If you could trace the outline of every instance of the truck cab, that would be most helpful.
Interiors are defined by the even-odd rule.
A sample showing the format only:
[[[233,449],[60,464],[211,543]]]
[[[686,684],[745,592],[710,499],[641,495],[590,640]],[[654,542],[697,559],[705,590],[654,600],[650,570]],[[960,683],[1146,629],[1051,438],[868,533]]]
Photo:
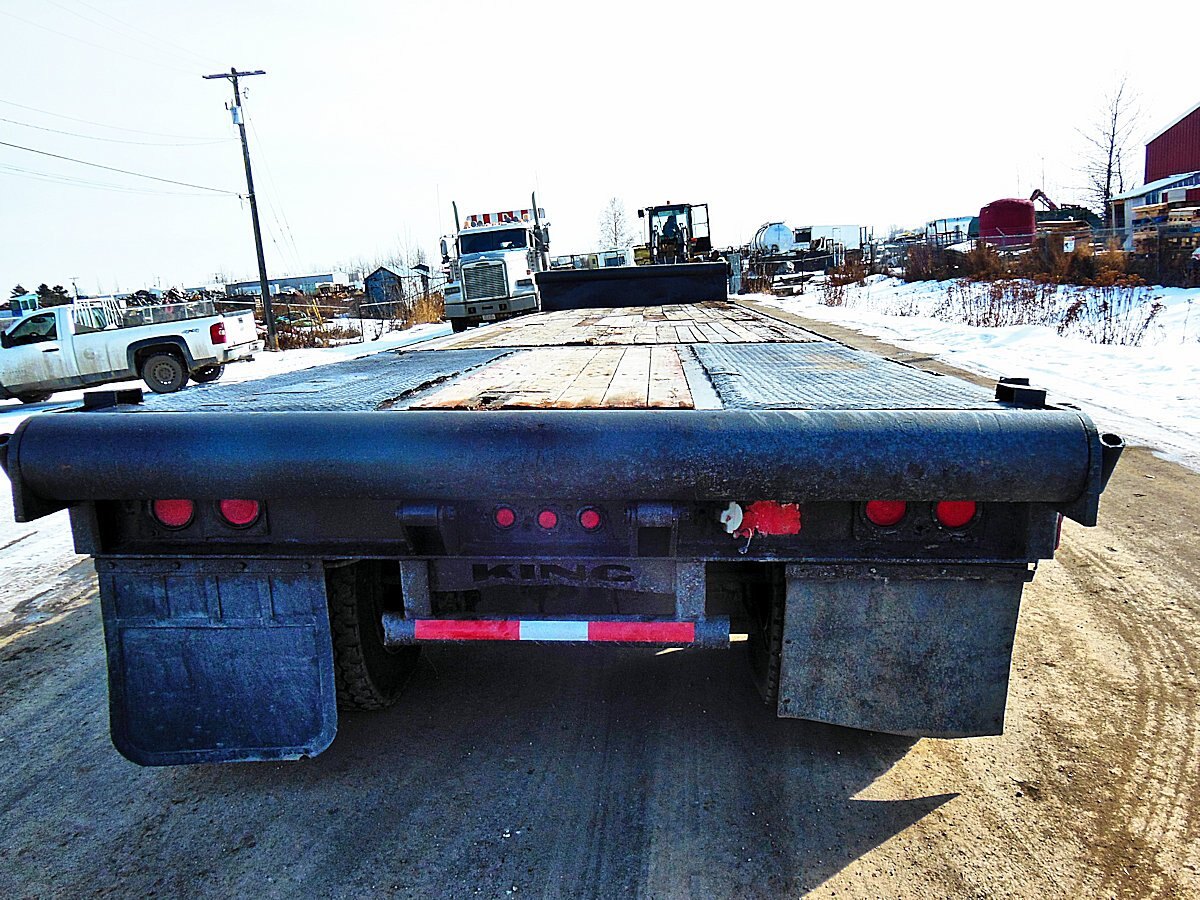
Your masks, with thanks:
[[[450,281],[445,290],[446,316],[455,331],[462,331],[471,326],[536,311],[539,307],[538,293],[534,275],[549,268],[547,258],[549,239],[547,227],[541,223],[542,210],[524,209],[469,216],[454,238],[454,254],[452,258],[444,241],[443,255],[449,259]]]

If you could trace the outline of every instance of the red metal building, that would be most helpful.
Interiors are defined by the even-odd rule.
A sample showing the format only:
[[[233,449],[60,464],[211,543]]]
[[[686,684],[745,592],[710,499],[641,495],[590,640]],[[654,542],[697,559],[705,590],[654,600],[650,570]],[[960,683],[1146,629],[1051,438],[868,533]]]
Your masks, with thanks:
[[[1145,183],[1150,183],[1172,175],[1200,171],[1200,103],[1190,111],[1164,130],[1146,145],[1146,158]]]

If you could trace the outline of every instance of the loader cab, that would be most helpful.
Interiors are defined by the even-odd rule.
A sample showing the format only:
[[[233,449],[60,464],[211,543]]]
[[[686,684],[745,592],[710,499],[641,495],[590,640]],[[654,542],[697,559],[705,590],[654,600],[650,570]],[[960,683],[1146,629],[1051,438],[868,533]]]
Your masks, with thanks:
[[[707,204],[668,204],[639,210],[639,217],[647,219],[648,241],[652,262],[657,263],[685,262],[705,257],[712,249],[709,227]]]

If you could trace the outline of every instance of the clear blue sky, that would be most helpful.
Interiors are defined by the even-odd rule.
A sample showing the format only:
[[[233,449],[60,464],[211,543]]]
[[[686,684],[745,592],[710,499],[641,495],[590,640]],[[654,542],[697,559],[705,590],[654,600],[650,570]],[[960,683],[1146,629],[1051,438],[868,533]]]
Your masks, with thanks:
[[[1081,193],[1079,129],[1095,118],[1105,90],[1125,75],[1141,95],[1143,131],[1153,133],[1200,101],[1191,55],[1158,50],[1130,53],[1130,32],[1168,33],[1184,7],[1165,4],[820,4],[477,3],[217,1],[184,4],[144,0],[0,0],[6,59],[0,106],[0,142],[235,193],[245,191],[241,155],[228,114],[229,84],[199,77],[235,66],[269,72],[244,83],[271,274],[310,271],[415,245],[435,254],[439,234],[449,229],[452,198],[464,212],[525,206],[533,188],[550,216],[556,253],[592,249],[601,208],[614,195],[634,209],[667,200],[709,203],[717,244],[744,243],[762,221],[783,219],[792,224],[904,224],[975,212],[989,200],[1044,188],[1059,200]],[[255,271],[248,211],[236,196],[149,181],[0,145],[0,285],[78,282],[84,292],[211,281],[215,274],[245,278]]]

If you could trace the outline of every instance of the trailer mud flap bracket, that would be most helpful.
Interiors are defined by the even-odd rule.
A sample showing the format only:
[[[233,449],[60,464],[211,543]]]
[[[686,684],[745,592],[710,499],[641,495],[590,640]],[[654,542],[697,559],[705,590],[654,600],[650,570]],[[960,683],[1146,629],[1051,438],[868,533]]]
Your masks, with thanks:
[[[115,747],[128,759],[143,766],[294,759],[316,755],[331,744],[337,725],[332,648],[323,567],[316,561],[98,559],[97,563],[108,660],[111,734]]]
[[[780,715],[893,734],[933,737],[960,737],[1002,734],[1013,642],[1022,587],[1033,574],[1022,567],[963,567],[944,569],[914,566],[875,568],[796,566],[788,566],[778,709]]]

